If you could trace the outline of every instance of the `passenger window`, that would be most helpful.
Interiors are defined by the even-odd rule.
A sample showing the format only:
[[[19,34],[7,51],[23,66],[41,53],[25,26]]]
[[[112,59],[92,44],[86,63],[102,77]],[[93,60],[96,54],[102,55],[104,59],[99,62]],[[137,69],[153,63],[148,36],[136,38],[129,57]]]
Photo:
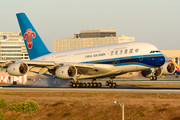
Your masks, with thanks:
[[[116,50],[115,55],[118,55],[118,51],[117,52]]]
[[[120,50],[120,54],[124,53],[123,52],[123,50]]]
[[[130,49],[129,53],[133,53],[133,49]]]
[[[124,52],[124,54],[127,54],[127,50],[128,52],[127,48]]]
[[[111,55],[113,55],[114,51],[111,51]]]
[[[139,52],[139,49],[136,49],[135,51],[136,53]]]

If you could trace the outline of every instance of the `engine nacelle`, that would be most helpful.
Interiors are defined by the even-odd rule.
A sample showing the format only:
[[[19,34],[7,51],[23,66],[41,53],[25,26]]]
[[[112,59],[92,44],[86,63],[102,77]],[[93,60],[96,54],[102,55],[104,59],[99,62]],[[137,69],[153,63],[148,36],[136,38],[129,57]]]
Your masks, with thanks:
[[[161,76],[163,73],[162,68],[158,67],[153,71],[154,70],[150,70],[152,69],[142,71],[141,73],[143,77],[150,78],[150,77],[155,75],[156,76]]]
[[[175,65],[173,63],[169,62],[165,62],[165,64],[163,66],[159,67],[157,67],[153,72],[151,69],[143,71],[141,73],[143,77],[150,78],[152,75],[153,77],[153,74],[158,77],[159,76],[163,75],[161,74],[166,75],[173,74],[175,71]]]
[[[9,66],[8,65],[7,71],[9,75],[17,76],[21,76],[25,75],[28,71],[28,65],[24,63],[20,62],[12,64]]]
[[[62,66],[56,69],[55,74],[56,77],[64,79],[70,79],[77,75],[77,68],[73,66],[69,65],[64,65],[66,66]]]
[[[163,71],[163,75],[167,75],[172,74],[175,72],[175,65],[173,63],[169,62],[165,62],[165,64],[161,67]]]

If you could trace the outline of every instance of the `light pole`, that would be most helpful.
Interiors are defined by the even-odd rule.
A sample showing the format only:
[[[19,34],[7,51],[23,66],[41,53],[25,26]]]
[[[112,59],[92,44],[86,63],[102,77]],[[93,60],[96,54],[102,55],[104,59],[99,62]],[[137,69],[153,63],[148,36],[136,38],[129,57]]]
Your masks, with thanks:
[[[122,109],[122,120],[124,120],[124,103],[122,103],[122,104],[115,100],[113,103],[116,103],[114,104],[118,103]]]

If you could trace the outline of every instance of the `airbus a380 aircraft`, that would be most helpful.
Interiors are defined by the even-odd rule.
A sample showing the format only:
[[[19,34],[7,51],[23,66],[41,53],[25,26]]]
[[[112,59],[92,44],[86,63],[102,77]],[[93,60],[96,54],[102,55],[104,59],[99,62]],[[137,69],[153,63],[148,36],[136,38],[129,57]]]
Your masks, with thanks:
[[[123,74],[128,72],[141,71],[143,76],[151,78],[152,80],[156,80],[158,75],[165,74],[170,74],[173,70],[172,63],[166,62],[165,64],[165,59],[163,55],[154,45],[148,43],[140,42],[132,42],[117,44],[106,45],[81,49],[64,51],[51,53],[46,47],[40,37],[27,17],[24,13],[17,13],[17,17],[22,34],[30,59],[29,61],[15,61],[1,60],[1,67],[7,67],[7,72],[11,75],[17,76],[21,76],[25,74],[29,71],[37,72],[40,74],[49,74],[53,75],[58,78],[66,79],[70,79],[74,80],[70,82],[70,86],[75,87],[101,87],[101,82],[95,82],[96,78],[105,77],[110,77],[110,81],[106,81],[106,85],[110,87],[116,87],[116,83],[112,81],[115,77],[117,75]],[[83,79],[89,79],[89,78],[93,80],[89,83],[81,83],[80,80]]]

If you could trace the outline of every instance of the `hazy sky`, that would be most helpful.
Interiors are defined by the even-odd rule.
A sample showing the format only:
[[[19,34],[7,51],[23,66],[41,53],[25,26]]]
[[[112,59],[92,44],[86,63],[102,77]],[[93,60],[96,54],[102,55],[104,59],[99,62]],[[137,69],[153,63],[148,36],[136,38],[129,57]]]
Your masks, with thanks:
[[[136,41],[141,41],[151,43],[158,47],[159,49],[164,50],[164,49],[171,50],[180,50],[180,0],[0,0],[0,32],[12,31],[13,32],[21,32],[16,17],[16,13],[22,12],[26,13],[26,14],[51,52],[53,49],[53,39],[64,38],[73,38],[74,33],[78,33],[82,28],[82,22],[83,20],[84,30],[91,29],[109,29],[114,28],[117,32],[117,36],[124,35],[134,37]]]

